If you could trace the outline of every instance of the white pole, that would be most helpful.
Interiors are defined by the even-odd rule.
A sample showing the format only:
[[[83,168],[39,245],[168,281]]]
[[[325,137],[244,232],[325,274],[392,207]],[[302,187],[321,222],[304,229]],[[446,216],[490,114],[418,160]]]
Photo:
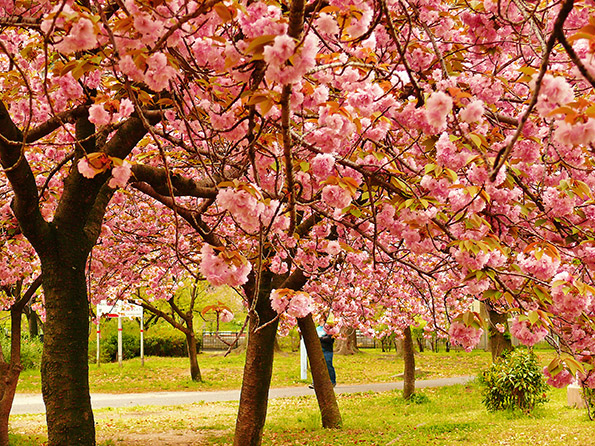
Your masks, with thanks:
[[[301,374],[300,376],[301,380],[307,380],[307,366],[308,360],[307,353],[303,337],[302,338],[300,342],[300,356]]]
[[[144,366],[144,310],[141,314],[140,321],[140,348],[141,366]]]
[[[100,319],[98,316],[97,320],[96,337],[97,350],[96,355],[96,361],[98,368],[100,365]]]
[[[120,315],[118,317],[118,357],[119,367],[122,367],[122,319]]]

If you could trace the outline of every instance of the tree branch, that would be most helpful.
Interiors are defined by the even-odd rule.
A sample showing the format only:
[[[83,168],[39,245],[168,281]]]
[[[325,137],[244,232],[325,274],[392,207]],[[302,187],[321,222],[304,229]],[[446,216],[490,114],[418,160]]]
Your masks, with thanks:
[[[561,9],[555,22],[553,30],[547,42],[545,54],[543,55],[539,72],[535,84],[536,85],[527,108],[519,120],[516,130],[508,144],[499,151],[495,159],[493,168],[489,178],[494,181],[500,169],[504,164],[510,155],[515,144],[521,134],[525,124],[537,102],[543,78],[547,70],[548,63],[551,52],[557,40],[563,31],[563,26],[566,19],[572,10],[574,5],[574,0],[566,0],[562,5]]]
[[[203,198],[216,198],[218,191],[215,184],[209,179],[198,182],[177,174],[170,174],[174,196],[189,196]],[[167,173],[165,169],[141,164],[136,164],[132,166],[132,174],[135,182],[144,182],[150,185],[158,193],[162,195],[169,195],[170,193],[167,183]]]
[[[16,141],[23,141],[23,136],[12,120],[4,103],[0,100],[0,164],[10,183],[14,194],[12,209],[24,234],[36,249],[41,248],[44,235],[50,229],[41,214],[39,206],[39,197],[35,178],[24,155],[24,148],[22,142],[16,143]]]

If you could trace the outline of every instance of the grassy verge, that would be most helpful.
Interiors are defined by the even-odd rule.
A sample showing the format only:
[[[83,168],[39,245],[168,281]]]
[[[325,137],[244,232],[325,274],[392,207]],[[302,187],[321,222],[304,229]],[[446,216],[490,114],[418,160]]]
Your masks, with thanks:
[[[90,380],[92,392],[109,393],[190,390],[219,390],[236,389],[240,387],[245,357],[244,354],[231,354],[226,357],[220,354],[202,353],[198,358],[204,382],[193,382],[189,377],[188,359],[182,358],[147,357],[143,366],[138,358],[124,361],[122,369],[115,363],[102,364],[99,368],[96,364],[90,364]],[[359,354],[351,356],[336,355],[334,360],[339,383],[348,384],[395,381],[401,379],[397,376],[403,371],[403,360],[393,352],[385,353],[377,349],[365,349]],[[481,351],[466,352],[462,351],[451,351],[438,353],[426,352],[416,355],[416,365],[422,372],[418,379],[425,379],[465,375],[475,375],[490,364],[491,358],[489,353]],[[299,353],[290,353],[282,352],[275,357],[272,387],[281,387],[301,385]],[[27,370],[22,373],[17,392],[22,393],[39,393],[41,388],[39,371]],[[550,361],[554,352],[537,352],[544,364]]]
[[[487,413],[481,403],[480,389],[473,385],[422,390],[418,394],[417,403],[406,403],[398,392],[350,394],[338,396],[340,406],[344,421],[344,428],[340,430],[325,430],[320,428],[320,417],[314,396],[270,400],[268,415],[263,444],[272,446],[307,445],[326,446],[337,445],[396,446],[425,445],[537,445],[559,446],[571,444],[592,445],[593,422],[588,421],[585,411],[567,408],[565,390],[552,390],[549,403],[529,416],[518,413]],[[231,446],[237,407],[237,403],[204,403],[163,409],[153,407],[96,411],[98,444],[102,446],[133,446],[145,444],[214,445]],[[15,446],[39,445],[44,439],[43,416],[15,416],[12,421],[14,432],[21,432],[13,438]],[[26,443],[34,437],[36,442]]]

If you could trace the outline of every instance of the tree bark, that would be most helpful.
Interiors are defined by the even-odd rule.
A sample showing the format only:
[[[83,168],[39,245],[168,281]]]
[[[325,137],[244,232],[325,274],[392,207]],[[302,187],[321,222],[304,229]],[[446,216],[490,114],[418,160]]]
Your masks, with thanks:
[[[486,307],[489,320],[488,341],[489,348],[491,352],[493,362],[502,355],[505,351],[512,350],[513,348],[511,340],[504,335],[508,332],[508,317],[507,313],[501,314],[487,306]],[[502,333],[495,328],[497,324],[502,324],[505,328],[504,332]]]
[[[274,343],[278,324],[277,313],[271,308],[269,296],[271,289],[271,273],[264,272],[261,278],[261,282],[254,311],[250,313],[249,330],[246,353],[246,359],[243,376],[238,415],[235,429],[234,446],[260,446],[262,441],[262,435],[266,417],[270,384],[272,375],[274,352]]]
[[[46,406],[46,415],[48,427],[48,446],[95,446],[95,425],[90,400],[88,374],[88,351],[89,305],[87,297],[85,275],[86,250],[79,249],[75,243],[56,236],[57,242],[54,256],[49,259],[45,256],[41,257],[46,316],[44,346],[41,369],[43,398]]]
[[[11,353],[9,362],[5,362],[4,358],[0,355],[0,446],[9,446],[8,431],[8,427],[9,417],[17,386],[19,377],[22,370],[20,359],[21,331],[21,310],[13,306],[11,309]]]
[[[187,332],[185,332],[187,341],[189,361],[190,361],[190,369],[191,377],[193,381],[202,381],[202,378],[197,358],[197,344],[196,337],[194,333],[192,326]]]
[[[21,364],[16,364],[0,362],[0,442],[0,446],[9,446],[8,431],[8,427],[9,417],[17,386],[20,373],[22,369]]]
[[[408,399],[415,393],[415,363],[414,348],[411,330],[409,326],[404,331],[403,348],[404,370],[404,382],[403,395],[404,399]]]
[[[353,328],[349,327],[343,329],[341,334],[344,339],[337,339],[337,348],[335,349],[335,353],[341,355],[352,355],[360,352],[357,346],[357,341],[356,330]]]
[[[322,424],[324,428],[340,428],[342,424],[342,420],[335,394],[329,375],[319,338],[316,331],[316,326],[310,314],[304,318],[298,319],[298,324],[304,340],[312,373],[314,388],[318,403],[321,412]]]
[[[20,283],[16,290],[16,301],[11,307],[10,311],[11,319],[11,345],[10,360],[7,362],[0,347],[0,446],[8,446],[8,425],[9,417],[17,387],[19,377],[22,370],[21,357],[21,322],[23,310],[26,306],[41,284],[41,277],[37,277],[22,296]]]

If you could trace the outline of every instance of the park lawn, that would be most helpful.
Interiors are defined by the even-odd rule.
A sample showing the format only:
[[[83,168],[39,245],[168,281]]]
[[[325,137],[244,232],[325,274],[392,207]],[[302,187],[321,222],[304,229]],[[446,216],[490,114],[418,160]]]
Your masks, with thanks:
[[[264,446],[314,445],[321,446],[364,445],[369,446],[453,445],[502,445],[559,446],[572,444],[583,445],[592,444],[594,422],[589,421],[585,411],[566,407],[566,390],[551,389],[549,402],[529,416],[510,412],[489,413],[482,407],[480,390],[475,384],[420,390],[415,403],[406,403],[399,392],[345,394],[337,396],[345,426],[339,430],[325,430],[320,427],[320,417],[315,398],[311,396],[270,400],[263,442]],[[155,445],[170,444],[231,446],[238,402],[203,403],[165,408],[149,407],[96,410],[98,446],[133,446],[150,443]],[[20,435],[13,437],[15,446],[38,445],[45,440],[44,421],[42,415],[23,415],[11,417],[11,424]]]
[[[224,356],[220,353],[201,353],[198,358],[204,382],[193,382],[189,377],[188,359],[181,358],[147,357],[143,367],[139,358],[124,361],[121,369],[117,363],[102,364],[98,367],[95,363],[90,364],[90,383],[92,392],[101,393],[114,393],[189,390],[227,390],[240,388],[245,357],[243,353]],[[383,352],[379,349],[364,349],[358,354],[349,356],[335,355],[334,361],[339,384],[352,384],[388,382],[400,380],[399,374],[403,372],[403,359],[393,352]],[[419,379],[424,379],[468,375],[476,375],[490,364],[492,358],[488,352],[477,350],[469,353],[462,351],[441,352],[437,353],[429,352],[416,354],[416,367],[420,369]],[[285,387],[301,385],[308,381],[300,380],[300,368],[299,352],[282,352],[275,355],[272,387]],[[41,388],[39,370],[27,370],[22,373],[17,390],[18,393],[39,393]],[[554,356],[553,351],[536,352],[545,366]]]

